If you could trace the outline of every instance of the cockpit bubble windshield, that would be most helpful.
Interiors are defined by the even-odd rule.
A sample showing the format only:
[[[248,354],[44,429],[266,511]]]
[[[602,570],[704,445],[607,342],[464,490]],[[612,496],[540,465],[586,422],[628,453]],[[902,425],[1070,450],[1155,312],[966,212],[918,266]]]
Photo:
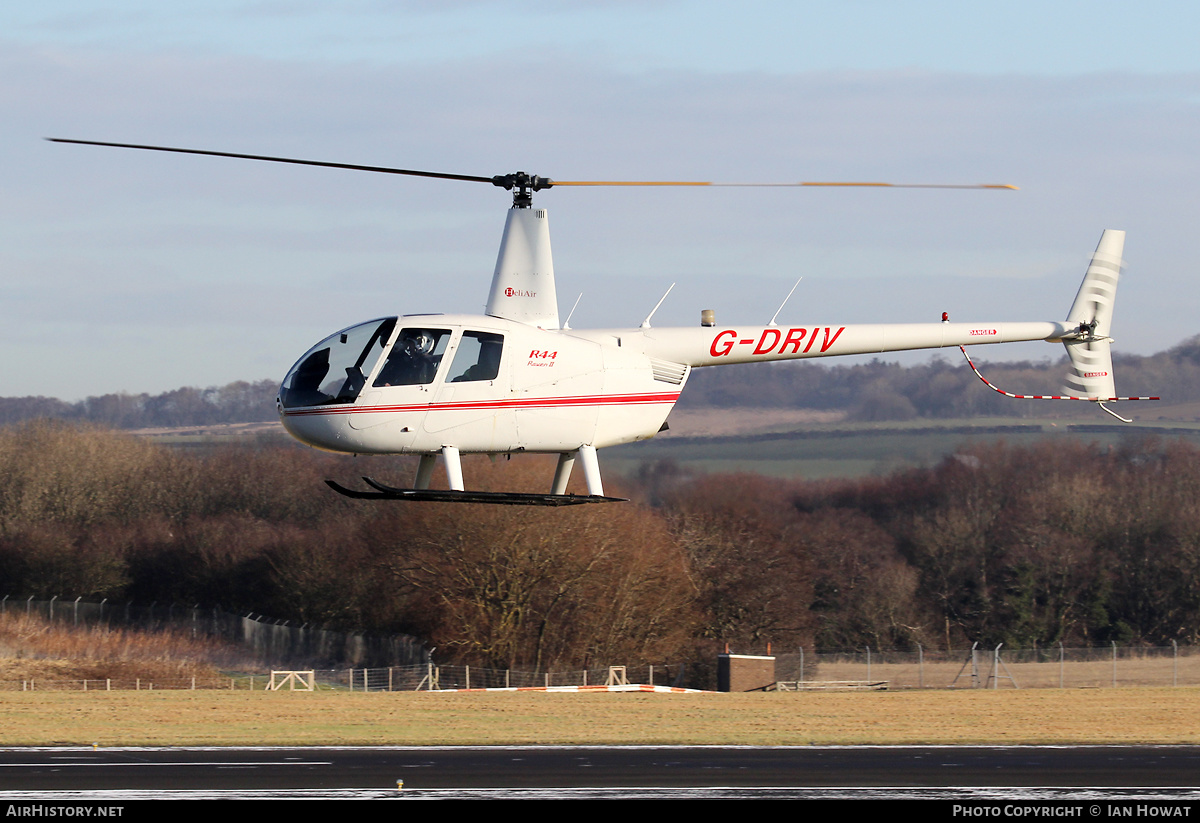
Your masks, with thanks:
[[[354,403],[365,384],[366,380],[386,346],[397,322],[396,316],[372,321],[348,328],[328,337],[309,350],[289,371],[282,384],[280,399],[285,408]]]

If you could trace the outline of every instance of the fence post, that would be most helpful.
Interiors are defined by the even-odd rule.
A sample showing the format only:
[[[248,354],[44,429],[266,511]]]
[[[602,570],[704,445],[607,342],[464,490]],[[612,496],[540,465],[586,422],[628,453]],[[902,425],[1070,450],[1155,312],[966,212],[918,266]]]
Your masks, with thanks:
[[[1112,687],[1116,688],[1116,678],[1117,656],[1117,645],[1115,641],[1112,641]]]
[[[1177,686],[1178,649],[1177,642],[1172,638],[1173,656],[1173,686]]]
[[[918,678],[919,688],[924,688],[923,671],[923,646],[918,642]]]

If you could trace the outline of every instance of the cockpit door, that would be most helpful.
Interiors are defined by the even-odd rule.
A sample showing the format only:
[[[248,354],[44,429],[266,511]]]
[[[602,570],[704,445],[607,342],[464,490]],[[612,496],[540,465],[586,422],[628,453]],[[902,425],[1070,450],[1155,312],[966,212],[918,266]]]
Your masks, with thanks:
[[[446,353],[453,334],[452,329],[406,326],[396,332],[386,355],[368,377],[368,382],[349,420],[351,427],[360,430],[392,423],[399,434],[419,432],[433,398]]]

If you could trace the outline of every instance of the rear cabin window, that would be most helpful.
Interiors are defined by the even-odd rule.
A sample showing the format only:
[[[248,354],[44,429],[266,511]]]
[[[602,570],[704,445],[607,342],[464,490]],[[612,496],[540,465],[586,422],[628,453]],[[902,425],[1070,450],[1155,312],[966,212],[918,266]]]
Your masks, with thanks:
[[[503,335],[493,333],[465,330],[448,373],[447,381],[456,383],[494,380],[498,375],[503,346]]]

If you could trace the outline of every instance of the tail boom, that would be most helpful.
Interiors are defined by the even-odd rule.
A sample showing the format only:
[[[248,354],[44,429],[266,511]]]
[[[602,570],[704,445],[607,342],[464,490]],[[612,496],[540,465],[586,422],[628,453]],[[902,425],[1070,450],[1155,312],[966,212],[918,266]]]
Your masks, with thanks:
[[[731,326],[705,328],[652,328],[632,330],[608,330],[576,334],[620,340],[622,346],[632,346],[653,357],[694,367],[741,363],[799,359],[1024,341],[1057,340],[1072,332],[1071,327],[1062,322],[1014,322],[982,324],[934,323],[863,325]]]

